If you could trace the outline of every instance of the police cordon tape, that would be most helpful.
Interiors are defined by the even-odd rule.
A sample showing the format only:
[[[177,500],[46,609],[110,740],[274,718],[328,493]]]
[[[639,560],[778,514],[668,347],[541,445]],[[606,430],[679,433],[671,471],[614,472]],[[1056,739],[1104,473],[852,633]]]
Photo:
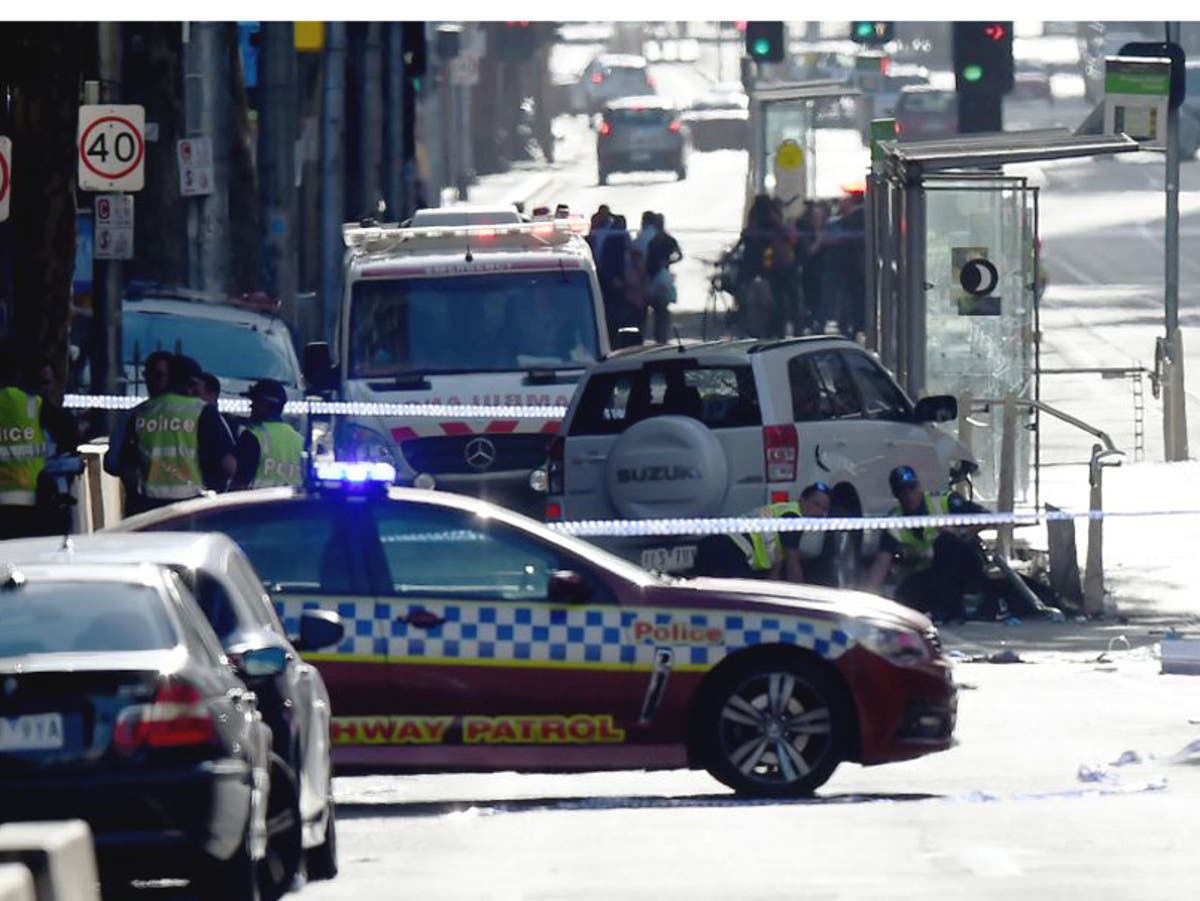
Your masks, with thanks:
[[[378,403],[338,401],[291,400],[285,405],[284,414],[296,415],[305,414],[331,415],[419,417],[432,418],[449,417],[483,419],[527,419],[560,420],[566,415],[566,407],[559,405],[528,406],[401,403]],[[121,410],[130,409],[148,399],[143,396],[66,394],[62,405],[69,409],[88,409]],[[237,413],[249,413],[250,399],[221,397],[217,402],[220,412]]]

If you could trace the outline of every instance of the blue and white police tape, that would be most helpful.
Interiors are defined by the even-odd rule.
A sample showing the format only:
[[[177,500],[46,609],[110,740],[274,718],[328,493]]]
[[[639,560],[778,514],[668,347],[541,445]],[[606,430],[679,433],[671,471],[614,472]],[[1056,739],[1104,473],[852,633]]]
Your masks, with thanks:
[[[384,403],[363,402],[293,400],[286,403],[283,413],[287,415],[299,415],[303,414],[426,418],[499,419],[528,419],[561,420],[565,415],[567,407],[560,405],[496,405],[462,404]],[[121,410],[129,409],[146,400],[144,396],[66,394],[62,405],[69,409],[88,409]],[[239,397],[222,397],[217,401],[220,412],[248,414],[250,406],[250,400]]]
[[[1200,509],[1154,511],[1113,511],[1091,510],[1074,512],[1066,510],[955,514],[924,516],[882,516],[813,518],[797,517],[752,517],[674,518],[635,520],[581,520],[548,522],[548,526],[557,531],[579,537],[630,537],[743,533],[760,533],[802,531],[856,531],[919,528],[951,528],[992,527],[1000,525],[1035,525],[1042,522],[1085,519],[1092,520],[1131,517],[1166,516],[1200,516]]]

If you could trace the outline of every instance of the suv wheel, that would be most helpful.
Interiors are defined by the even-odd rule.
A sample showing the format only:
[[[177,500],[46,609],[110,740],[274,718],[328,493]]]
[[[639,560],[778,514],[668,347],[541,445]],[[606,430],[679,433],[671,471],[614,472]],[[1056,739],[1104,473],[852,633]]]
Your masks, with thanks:
[[[818,665],[790,653],[772,653],[750,656],[724,673],[709,696],[702,733],[709,773],[739,794],[783,797],[808,795],[826,782],[842,759],[848,746],[849,715],[829,674]]]

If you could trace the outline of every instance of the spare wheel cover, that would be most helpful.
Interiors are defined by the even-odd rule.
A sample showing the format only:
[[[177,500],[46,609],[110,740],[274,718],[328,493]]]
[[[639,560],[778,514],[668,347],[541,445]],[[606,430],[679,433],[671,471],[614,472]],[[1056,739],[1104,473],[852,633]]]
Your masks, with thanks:
[[[622,518],[630,519],[717,516],[727,491],[728,466],[724,450],[715,435],[702,422],[687,416],[667,415],[642,420],[625,431],[611,449],[606,466],[605,482],[612,505]]]

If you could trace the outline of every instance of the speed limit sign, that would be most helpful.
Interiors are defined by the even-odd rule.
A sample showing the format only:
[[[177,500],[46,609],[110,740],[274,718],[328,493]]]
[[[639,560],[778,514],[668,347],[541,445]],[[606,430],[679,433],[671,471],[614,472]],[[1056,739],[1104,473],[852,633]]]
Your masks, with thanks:
[[[9,216],[11,185],[11,141],[8,137],[0,136],[0,222],[6,221]]]
[[[79,111],[77,150],[79,187],[83,190],[96,191],[140,191],[144,186],[145,136],[145,118],[144,107],[137,105],[84,105]]]

